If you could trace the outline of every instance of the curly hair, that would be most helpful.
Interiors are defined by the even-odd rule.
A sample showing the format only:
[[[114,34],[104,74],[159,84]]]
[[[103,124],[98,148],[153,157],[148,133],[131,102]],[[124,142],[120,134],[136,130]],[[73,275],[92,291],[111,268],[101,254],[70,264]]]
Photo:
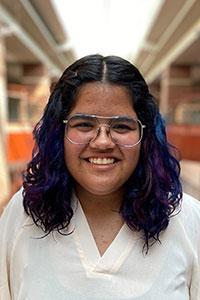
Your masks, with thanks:
[[[144,246],[148,249],[151,244],[159,240],[160,233],[167,228],[170,218],[179,206],[182,196],[182,187],[179,179],[180,169],[179,163],[174,154],[173,148],[167,141],[164,121],[159,112],[158,107],[144,79],[136,67],[129,62],[117,56],[110,56],[104,57],[98,54],[84,57],[74,63],[65,70],[61,77],[55,85],[41,119],[37,124],[33,132],[35,143],[32,158],[24,175],[23,189],[23,202],[26,213],[31,216],[35,224],[40,227],[47,235],[54,230],[63,233],[70,223],[73,213],[71,202],[74,181],[66,167],[64,159],[64,131],[65,127],[62,121],[70,112],[75,105],[75,97],[80,87],[89,82],[103,82],[126,87],[130,92],[133,103],[133,107],[142,123],[146,125],[141,146],[139,161],[135,170],[126,183],[124,197],[120,211],[124,220],[132,230],[142,231],[144,239]]]

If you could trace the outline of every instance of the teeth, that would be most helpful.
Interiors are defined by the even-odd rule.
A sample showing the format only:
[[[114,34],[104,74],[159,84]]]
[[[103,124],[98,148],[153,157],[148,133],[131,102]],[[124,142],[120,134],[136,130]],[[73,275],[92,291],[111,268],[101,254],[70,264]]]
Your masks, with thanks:
[[[106,165],[107,164],[113,164],[114,162],[114,158],[89,158],[89,162],[92,163],[101,165],[100,164]]]

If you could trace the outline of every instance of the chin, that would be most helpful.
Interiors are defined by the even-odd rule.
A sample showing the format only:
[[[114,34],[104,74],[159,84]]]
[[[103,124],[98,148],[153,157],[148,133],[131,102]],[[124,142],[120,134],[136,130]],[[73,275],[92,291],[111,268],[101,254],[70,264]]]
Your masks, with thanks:
[[[113,191],[101,190],[89,190],[91,191],[87,191],[94,195],[99,196],[107,196],[111,194],[116,192],[117,191]]]
[[[100,196],[107,196],[113,194],[118,193],[123,189],[121,188],[117,188],[119,189],[113,188],[110,187],[110,185],[107,189],[103,184],[100,188],[98,185],[93,188],[81,185],[80,186],[79,184],[78,189],[80,189],[86,193],[89,193],[93,195]]]

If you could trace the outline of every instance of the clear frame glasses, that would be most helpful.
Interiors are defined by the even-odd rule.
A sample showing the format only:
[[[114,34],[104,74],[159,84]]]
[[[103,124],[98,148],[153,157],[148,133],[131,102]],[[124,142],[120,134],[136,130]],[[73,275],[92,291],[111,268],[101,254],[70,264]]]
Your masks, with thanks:
[[[143,129],[147,126],[142,124],[140,120],[129,116],[120,116],[106,117],[94,115],[84,114],[74,114],[76,115],[69,116],[68,119],[62,121],[66,124],[65,131],[65,136],[71,143],[79,145],[85,145],[96,140],[100,133],[103,128],[110,137],[113,142],[118,145],[122,147],[133,147],[140,143],[142,139],[143,135]]]

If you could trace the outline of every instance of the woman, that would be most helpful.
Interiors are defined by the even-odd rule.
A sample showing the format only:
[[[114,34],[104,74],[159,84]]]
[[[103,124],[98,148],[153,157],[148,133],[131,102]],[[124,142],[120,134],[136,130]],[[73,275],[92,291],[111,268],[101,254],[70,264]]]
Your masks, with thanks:
[[[24,177],[23,189],[14,196],[2,216],[0,226],[0,258],[1,262],[0,277],[1,299],[33,300],[37,299],[76,300],[104,299],[173,300],[199,300],[200,244],[200,204],[187,194],[183,196],[179,179],[179,163],[173,155],[174,151],[167,143],[164,122],[142,76],[132,64],[118,57],[110,56],[91,55],[77,61],[65,70],[53,90],[43,116],[34,130],[35,144],[32,160],[29,164]]]

